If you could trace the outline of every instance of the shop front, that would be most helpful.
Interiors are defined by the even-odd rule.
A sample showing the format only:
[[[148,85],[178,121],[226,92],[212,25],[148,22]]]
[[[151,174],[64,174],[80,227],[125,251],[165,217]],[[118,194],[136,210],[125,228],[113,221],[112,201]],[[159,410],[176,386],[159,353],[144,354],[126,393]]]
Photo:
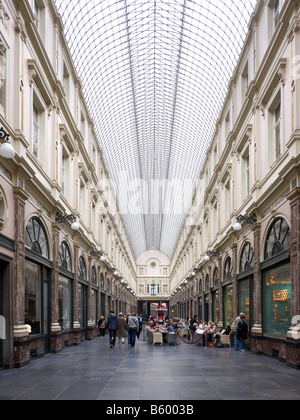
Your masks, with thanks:
[[[52,263],[49,259],[49,243],[45,228],[41,220],[37,217],[33,217],[26,223],[25,236],[25,265],[24,270],[25,274],[24,285],[25,298],[24,317],[26,327],[28,330],[30,339],[29,350],[29,355],[30,359],[40,357],[44,354],[50,351],[51,306],[51,285]]]

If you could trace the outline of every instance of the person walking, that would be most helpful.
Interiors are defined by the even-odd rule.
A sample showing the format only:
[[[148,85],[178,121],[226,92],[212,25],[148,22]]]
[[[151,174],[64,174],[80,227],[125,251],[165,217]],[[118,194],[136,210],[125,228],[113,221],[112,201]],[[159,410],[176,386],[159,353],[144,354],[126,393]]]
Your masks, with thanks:
[[[111,348],[115,346],[116,339],[116,335],[118,328],[119,330],[118,319],[116,315],[115,315],[114,311],[110,311],[110,315],[107,319],[106,325],[106,329],[109,330],[110,348],[111,346]]]
[[[118,320],[118,324],[119,328],[117,334],[118,340],[119,338],[119,344],[122,340],[122,344],[124,344],[126,336],[127,329],[127,325],[126,320],[122,312],[120,312],[119,315]]]
[[[139,340],[140,334],[142,332],[143,326],[143,319],[141,314],[139,317],[138,315],[138,322],[137,337]]]
[[[240,313],[240,315],[235,319],[233,328],[234,336],[234,347],[235,351],[239,351],[239,342],[237,337],[238,333],[238,327],[239,321],[240,321],[242,316],[246,316],[242,313]]]
[[[129,337],[130,341],[131,347],[135,347],[136,335],[139,327],[138,318],[137,318],[135,313],[133,313],[132,316],[129,317],[128,322]]]
[[[99,331],[100,339],[103,340],[105,336],[105,332],[106,324],[104,316],[101,316],[98,322],[98,327]]]
[[[129,331],[128,322],[131,315],[132,314],[128,312],[126,316],[126,322],[127,328],[126,333],[128,341],[128,345],[130,344],[130,340]]]
[[[248,326],[245,320],[247,316],[243,315],[242,315],[240,320],[238,324],[237,339],[239,343],[239,351],[242,352],[246,352],[245,347],[245,341],[247,340],[248,336]]]

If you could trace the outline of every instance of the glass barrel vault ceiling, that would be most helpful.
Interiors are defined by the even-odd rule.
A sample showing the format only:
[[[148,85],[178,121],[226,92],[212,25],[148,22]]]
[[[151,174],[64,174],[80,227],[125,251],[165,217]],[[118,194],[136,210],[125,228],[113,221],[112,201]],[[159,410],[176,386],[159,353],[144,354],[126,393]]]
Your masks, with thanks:
[[[248,22],[258,0],[54,0],[64,22],[66,38],[79,76],[82,82],[85,98],[91,114],[111,179],[115,182],[119,206],[136,257],[150,249],[159,249],[171,258],[192,197],[193,192],[227,92],[228,83],[237,63],[247,32]]]

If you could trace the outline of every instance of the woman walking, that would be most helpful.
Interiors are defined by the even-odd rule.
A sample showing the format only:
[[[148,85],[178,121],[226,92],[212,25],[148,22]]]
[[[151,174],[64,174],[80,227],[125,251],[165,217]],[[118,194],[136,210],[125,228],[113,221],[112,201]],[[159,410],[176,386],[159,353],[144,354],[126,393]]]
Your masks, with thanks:
[[[138,318],[137,318],[135,313],[133,313],[132,316],[129,317],[128,322],[129,338],[131,346],[131,347],[135,347],[136,336],[139,326]]]
[[[127,328],[126,320],[122,312],[120,312],[119,315],[118,321],[119,325],[119,329],[117,333],[118,338],[119,340],[119,344],[122,340],[122,344],[124,344],[126,336]]]
[[[102,341],[104,339],[105,335],[106,322],[104,316],[101,316],[98,322],[99,335],[100,335]]]

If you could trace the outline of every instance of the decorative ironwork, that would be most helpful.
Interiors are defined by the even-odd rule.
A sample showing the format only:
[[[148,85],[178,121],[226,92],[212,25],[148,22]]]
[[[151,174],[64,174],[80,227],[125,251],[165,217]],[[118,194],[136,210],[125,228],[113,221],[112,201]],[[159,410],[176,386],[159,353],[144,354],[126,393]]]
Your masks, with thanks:
[[[0,140],[4,140],[8,142],[10,137],[10,134],[9,134],[5,131],[3,127],[1,127],[0,130]]]
[[[72,214],[68,215],[59,215],[61,214],[57,215],[55,221],[61,224],[67,222],[65,221],[70,221],[74,222],[76,221],[76,217]]]
[[[206,255],[210,257],[210,256],[219,257],[220,257],[220,251],[218,250],[216,251],[210,251],[206,252]]]
[[[242,223],[240,222],[244,222],[243,221],[249,224],[254,225],[256,222],[257,224],[257,217],[254,213],[252,216],[247,216],[239,215],[237,218],[237,222]]]
[[[96,256],[100,256],[100,257],[104,255],[103,251],[92,251],[91,254],[91,256],[96,257]]]

